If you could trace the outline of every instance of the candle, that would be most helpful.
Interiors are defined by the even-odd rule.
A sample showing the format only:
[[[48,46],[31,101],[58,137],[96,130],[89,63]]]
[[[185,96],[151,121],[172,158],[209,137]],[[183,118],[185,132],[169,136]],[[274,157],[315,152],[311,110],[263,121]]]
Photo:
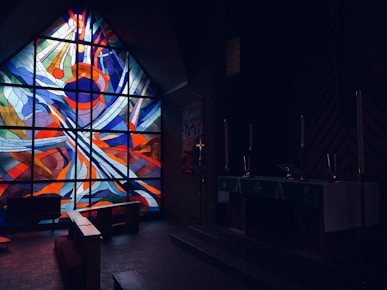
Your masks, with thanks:
[[[301,123],[300,127],[301,125],[300,140],[300,145],[302,149],[304,146],[304,117],[301,113],[300,121]]]
[[[225,169],[229,169],[229,134],[228,123],[227,119],[224,119],[224,126],[225,144]]]
[[[252,151],[253,147],[253,129],[251,123],[249,126],[249,151]]]
[[[358,147],[358,166],[359,174],[362,174],[364,171],[364,150],[363,129],[363,117],[362,98],[361,91],[357,89],[356,93],[357,101],[357,127]]]

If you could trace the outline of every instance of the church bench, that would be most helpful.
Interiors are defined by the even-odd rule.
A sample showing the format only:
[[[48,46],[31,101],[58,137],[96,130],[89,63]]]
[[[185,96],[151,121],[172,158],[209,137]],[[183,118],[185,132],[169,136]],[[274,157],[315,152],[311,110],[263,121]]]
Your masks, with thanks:
[[[88,213],[90,218],[93,212],[96,214],[94,223],[97,228],[101,231],[103,237],[107,239],[111,237],[112,233],[112,229],[117,226],[121,226],[129,232],[134,233],[138,232],[139,228],[139,207],[141,203],[140,201],[127,201],[129,202],[112,203],[112,204],[90,207],[83,208],[75,210],[83,214]],[[114,210],[118,209],[122,209],[123,219],[116,221],[114,219]]]
[[[131,270],[130,271],[126,271],[114,273],[112,274],[114,283],[114,290],[133,290],[137,289],[146,290],[150,290],[149,285],[147,285],[144,279],[139,275],[137,271]]]
[[[8,237],[4,236],[0,236],[0,244],[5,244],[6,246],[7,249],[8,247],[8,245],[11,241],[12,240]]]
[[[67,289],[76,290],[100,290],[100,269],[101,259],[100,246],[101,234],[97,228],[90,222],[88,218],[84,217],[77,211],[70,211],[68,214],[70,222],[69,221],[68,235],[55,237],[54,246],[57,259],[61,272],[64,281]]]
[[[14,223],[18,221],[27,222],[29,223],[34,222],[38,222],[42,220],[52,220],[52,225],[54,225],[54,220],[60,217],[61,213],[61,197],[58,195],[41,195],[39,196],[15,197],[7,198],[7,208],[6,215],[7,219]]]
[[[84,260],[80,254],[73,240],[70,239],[66,236],[59,236],[55,238],[54,247],[57,259],[62,276],[65,283],[68,289],[82,289],[84,285],[83,280],[85,268]]]

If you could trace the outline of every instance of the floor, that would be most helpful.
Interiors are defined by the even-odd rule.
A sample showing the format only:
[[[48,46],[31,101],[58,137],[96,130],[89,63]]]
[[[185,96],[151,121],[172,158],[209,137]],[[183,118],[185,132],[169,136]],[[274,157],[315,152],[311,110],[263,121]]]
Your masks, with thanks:
[[[171,234],[172,239],[177,243],[189,249],[197,255],[202,255],[212,262],[247,281],[256,289],[281,290],[387,290],[387,253],[383,235],[379,232],[368,231],[364,245],[364,256],[360,255],[350,256],[340,259],[327,259],[301,251],[287,250],[247,237],[229,228],[216,225],[194,225],[178,231]]]
[[[279,253],[261,245],[259,249],[245,239],[233,242],[235,238],[233,233],[230,246],[234,249],[243,249],[235,255],[230,255],[230,248],[226,251],[221,250],[224,246],[209,240],[221,241],[217,235],[218,227],[206,226],[183,227],[161,219],[141,220],[139,232],[135,234],[115,233],[110,240],[101,242],[101,265],[100,290],[115,289],[112,274],[124,271],[136,271],[151,289],[164,290],[269,290],[383,290],[387,290],[387,281],[385,277],[387,266],[385,251],[370,247],[367,251],[367,261],[370,262],[364,270],[365,284],[359,275],[356,264],[344,265],[338,269],[309,260],[300,259]],[[10,244],[0,244],[0,290],[26,289],[31,290],[66,290],[61,275],[54,251],[54,241],[55,237],[67,234],[67,229],[33,230],[13,233]],[[250,253],[254,261],[262,259],[262,262],[246,263],[246,259],[241,259],[242,254]],[[275,266],[275,271],[269,265]]]
[[[136,234],[129,234],[125,233],[114,235],[110,241],[103,241],[101,248],[101,276],[100,280],[101,290],[114,289],[112,274],[120,271],[134,270],[146,281],[151,285],[159,290],[213,290],[217,289],[228,290],[234,289],[243,290],[254,289],[239,278],[228,273],[177,245],[171,241],[170,233],[177,231],[182,227],[162,220],[146,220],[140,222],[140,231]],[[66,229],[57,229],[53,232],[49,230],[17,232],[13,234],[11,243],[7,246],[0,244],[0,289],[14,290],[19,289],[38,290],[61,290],[65,289],[54,252],[54,240],[56,236],[68,234]]]

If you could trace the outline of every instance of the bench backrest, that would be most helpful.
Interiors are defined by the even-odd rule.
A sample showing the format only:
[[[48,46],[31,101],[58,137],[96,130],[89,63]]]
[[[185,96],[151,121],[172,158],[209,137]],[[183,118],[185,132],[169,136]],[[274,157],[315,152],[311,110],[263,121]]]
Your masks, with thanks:
[[[48,196],[37,196],[27,197],[7,198],[7,217],[12,219],[17,218],[27,218],[27,217],[39,219],[54,219],[60,217],[61,213],[61,197],[58,195],[52,195]]]

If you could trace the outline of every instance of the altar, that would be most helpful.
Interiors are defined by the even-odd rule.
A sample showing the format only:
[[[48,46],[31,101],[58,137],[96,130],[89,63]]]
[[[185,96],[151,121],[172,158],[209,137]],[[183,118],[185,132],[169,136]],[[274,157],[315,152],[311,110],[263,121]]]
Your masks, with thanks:
[[[259,176],[252,178],[233,176],[219,176],[217,180],[218,206],[226,206],[226,225],[231,229],[246,236],[287,250],[301,252],[328,259],[334,259],[358,254],[360,237],[363,232],[380,224],[379,209],[379,184],[371,182],[340,181],[287,179],[278,177],[271,177]]]

